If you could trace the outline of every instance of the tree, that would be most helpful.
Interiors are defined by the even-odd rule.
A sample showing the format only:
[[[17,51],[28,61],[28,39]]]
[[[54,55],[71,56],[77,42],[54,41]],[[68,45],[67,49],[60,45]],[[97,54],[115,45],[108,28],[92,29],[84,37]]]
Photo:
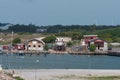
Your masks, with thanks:
[[[90,47],[90,51],[94,52],[96,50],[96,46],[93,44],[91,44]]]
[[[72,42],[68,42],[67,45],[69,47],[71,47],[73,45]]]
[[[21,43],[21,39],[20,38],[16,38],[11,42],[14,44]]]
[[[43,39],[42,40],[46,43],[51,43],[55,42],[56,38],[55,36],[49,36]]]

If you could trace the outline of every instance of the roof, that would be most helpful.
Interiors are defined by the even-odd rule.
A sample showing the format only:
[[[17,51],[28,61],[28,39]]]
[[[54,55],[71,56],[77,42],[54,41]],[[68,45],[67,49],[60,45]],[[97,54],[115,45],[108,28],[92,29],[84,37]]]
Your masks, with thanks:
[[[96,36],[98,35],[84,35],[84,37],[87,37]]]
[[[106,42],[106,41],[102,39],[97,38],[95,39],[89,40],[89,42],[92,42],[97,40],[99,42],[103,41]]]
[[[70,42],[72,40],[71,37],[56,37],[57,41],[59,41]]]
[[[27,42],[33,41],[37,41],[42,43],[44,45],[46,44],[40,39],[35,38],[35,39],[28,40]]]
[[[56,45],[60,46],[64,45],[64,42],[60,41],[59,41],[55,43]]]

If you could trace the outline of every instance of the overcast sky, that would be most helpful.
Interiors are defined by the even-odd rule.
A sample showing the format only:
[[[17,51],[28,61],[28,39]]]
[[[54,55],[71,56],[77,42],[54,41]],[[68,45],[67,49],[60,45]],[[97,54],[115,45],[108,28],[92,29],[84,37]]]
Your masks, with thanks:
[[[106,25],[112,24],[116,24],[114,25],[120,24],[120,0],[0,0],[0,22],[6,22],[15,24],[19,23],[20,24],[27,24],[32,23],[38,25],[50,25],[61,24],[65,25],[78,24],[101,24],[99,25],[108,24]]]

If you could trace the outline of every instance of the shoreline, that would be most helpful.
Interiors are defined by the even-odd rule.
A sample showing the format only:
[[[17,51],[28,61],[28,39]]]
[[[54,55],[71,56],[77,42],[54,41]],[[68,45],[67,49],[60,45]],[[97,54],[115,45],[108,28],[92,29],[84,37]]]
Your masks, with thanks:
[[[73,75],[76,79],[74,80],[77,80],[78,77],[93,77],[91,76],[96,77],[98,77],[105,76],[103,77],[108,76],[120,76],[120,69],[115,70],[109,69],[99,69],[101,70],[97,69],[11,69],[9,70],[3,70],[4,72],[8,72],[10,73],[14,70],[15,74],[26,80],[52,80],[50,79],[57,80],[62,80],[60,79],[58,78],[62,77],[64,78],[64,77],[68,76],[66,77],[72,77]],[[62,79],[63,80],[65,79],[63,79]]]

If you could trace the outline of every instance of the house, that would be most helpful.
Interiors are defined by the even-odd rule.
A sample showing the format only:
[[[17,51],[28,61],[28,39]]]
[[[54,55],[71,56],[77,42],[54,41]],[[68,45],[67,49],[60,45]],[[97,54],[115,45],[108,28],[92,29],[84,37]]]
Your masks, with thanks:
[[[84,38],[85,44],[89,44],[88,43],[90,40],[98,38],[97,35],[84,35]]]
[[[105,51],[109,50],[108,49],[108,43],[105,41],[101,39],[97,38],[95,39],[89,40],[88,42],[88,46],[89,48],[91,44],[94,44],[96,46],[96,50]]]
[[[32,50],[39,51],[43,51],[44,49],[44,47],[45,43],[40,39],[39,39],[35,38],[37,39],[32,39],[27,42],[27,50]]]
[[[66,43],[64,43],[70,41],[66,38],[61,37],[57,37],[57,38],[54,44],[53,45],[53,49],[56,51],[65,51],[66,49]]]
[[[56,41],[54,45],[53,44],[53,49],[56,51],[65,51],[66,49],[65,43],[62,41]]]

